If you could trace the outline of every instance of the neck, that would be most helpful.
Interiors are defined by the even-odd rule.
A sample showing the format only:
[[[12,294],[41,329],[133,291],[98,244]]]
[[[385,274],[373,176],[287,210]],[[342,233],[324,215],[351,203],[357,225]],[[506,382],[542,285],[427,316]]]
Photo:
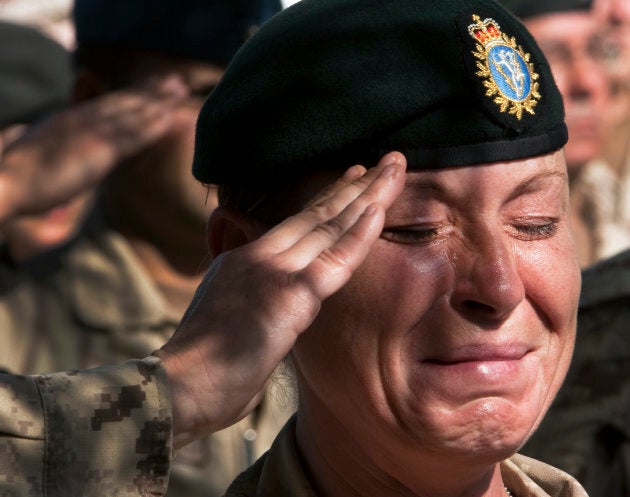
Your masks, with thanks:
[[[140,238],[128,237],[128,241],[145,269],[152,278],[173,311],[183,314],[191,300],[195,290],[200,283],[207,264],[203,263],[203,258],[198,254],[195,259],[196,263],[191,263],[185,255],[181,253],[182,260],[168,256],[156,246]]]
[[[157,269],[171,270],[175,275],[195,278],[206,268],[208,251],[206,236],[206,227],[207,215],[193,214],[184,209],[173,205],[166,199],[131,191],[118,187],[104,189],[103,204],[108,224],[127,238],[138,253],[154,255],[152,264],[157,264]]]
[[[469,460],[459,463],[453,458],[402,443],[395,447],[387,445],[388,441],[379,440],[378,434],[357,427],[361,416],[356,416],[356,423],[349,429],[319,402],[305,399],[301,394],[296,431],[298,447],[303,456],[309,477],[317,495],[321,497],[372,497],[376,495],[391,497],[503,497],[507,495],[501,477],[499,464],[486,464],[476,465]]]

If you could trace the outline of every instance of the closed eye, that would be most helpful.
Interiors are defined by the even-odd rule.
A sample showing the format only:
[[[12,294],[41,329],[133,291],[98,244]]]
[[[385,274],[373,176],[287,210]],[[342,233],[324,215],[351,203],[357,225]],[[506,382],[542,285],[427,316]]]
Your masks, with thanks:
[[[558,230],[558,220],[555,219],[548,222],[542,223],[535,223],[513,224],[513,227],[516,232],[516,237],[525,241],[530,241],[546,239],[555,235]]]
[[[434,227],[411,226],[407,227],[399,227],[385,228],[381,234],[381,238],[394,243],[409,244],[428,243],[436,239],[438,235],[438,228]]]

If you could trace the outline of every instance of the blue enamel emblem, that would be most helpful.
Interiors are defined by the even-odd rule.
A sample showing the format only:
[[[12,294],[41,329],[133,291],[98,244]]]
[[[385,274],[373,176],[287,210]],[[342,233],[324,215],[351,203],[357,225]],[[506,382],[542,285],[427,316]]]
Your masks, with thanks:
[[[506,45],[499,44],[492,47],[488,52],[488,66],[492,75],[492,78],[500,91],[507,99],[517,102],[524,100],[529,96],[531,90],[532,80],[527,63],[519,53],[514,49]]]

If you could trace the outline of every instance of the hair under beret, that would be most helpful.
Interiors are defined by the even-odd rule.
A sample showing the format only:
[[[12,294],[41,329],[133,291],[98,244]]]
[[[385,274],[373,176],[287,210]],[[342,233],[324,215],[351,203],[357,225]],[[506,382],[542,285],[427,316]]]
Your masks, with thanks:
[[[50,112],[66,106],[70,97],[72,82],[71,57],[63,47],[34,28],[12,23],[0,22],[0,129],[13,124],[26,124]]]
[[[280,181],[284,177],[322,168],[344,168],[355,163],[372,164],[386,151],[397,150],[407,155],[410,168],[435,168],[477,164],[535,156],[562,148],[567,139],[562,100],[543,55],[520,21],[493,0],[303,0],[275,16],[246,43],[231,62],[223,78],[204,105],[198,118],[193,173],[202,183],[235,184]]]
[[[281,9],[280,0],[76,0],[73,12],[78,42],[154,51],[222,64],[226,64],[246,39],[263,23]]]

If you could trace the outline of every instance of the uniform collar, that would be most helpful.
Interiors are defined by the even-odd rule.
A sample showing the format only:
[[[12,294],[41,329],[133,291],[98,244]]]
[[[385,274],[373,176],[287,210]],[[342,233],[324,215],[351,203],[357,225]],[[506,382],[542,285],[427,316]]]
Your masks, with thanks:
[[[238,477],[227,491],[225,497],[317,497],[307,478],[298,453],[295,435],[296,416],[292,416],[277,437],[269,451],[252,466]],[[588,497],[577,481],[565,473],[542,462],[520,455],[516,455],[501,464],[502,477],[514,496],[523,497]]]

